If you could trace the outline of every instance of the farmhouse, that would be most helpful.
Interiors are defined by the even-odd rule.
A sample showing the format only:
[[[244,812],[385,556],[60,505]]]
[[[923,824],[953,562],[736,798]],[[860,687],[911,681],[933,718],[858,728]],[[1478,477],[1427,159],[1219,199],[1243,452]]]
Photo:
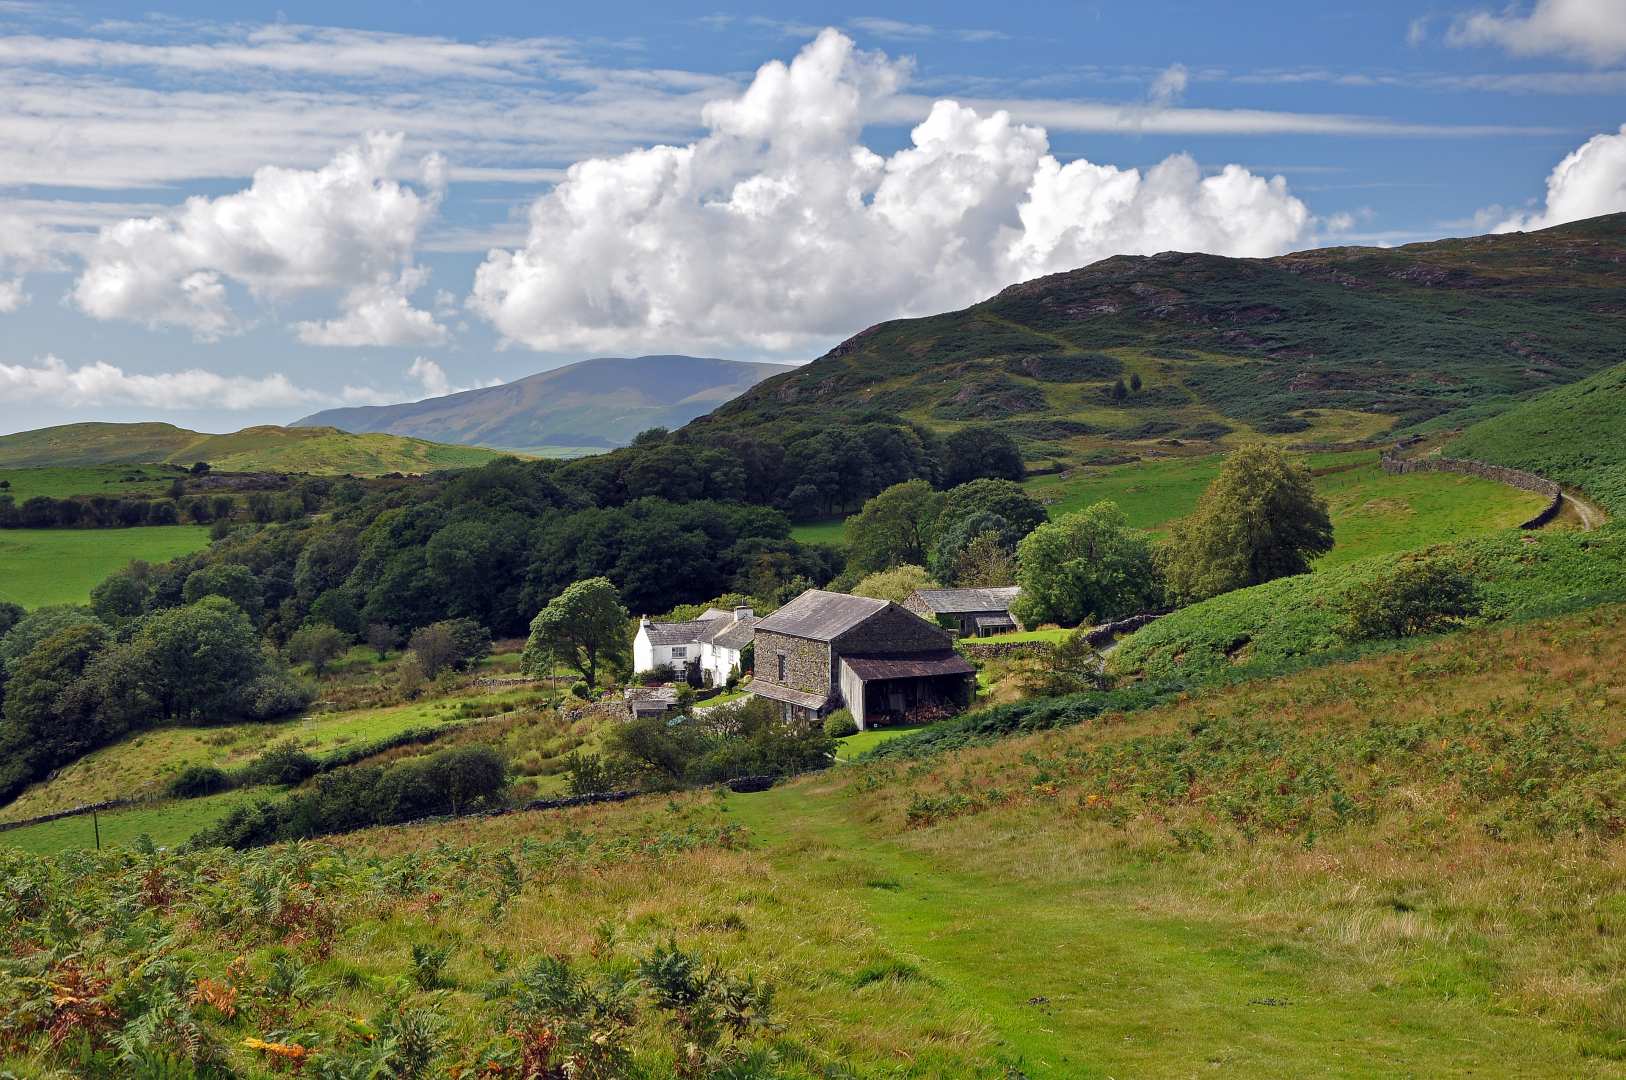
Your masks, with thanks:
[[[982,588],[928,589],[917,590],[903,603],[906,608],[923,618],[943,625],[963,636],[983,636],[1021,629],[1021,624],[1010,611],[1020,593],[1020,588],[1012,587]]]
[[[934,704],[968,705],[973,689],[974,667],[954,651],[949,633],[892,602],[811,589],[756,624],[756,661],[751,693],[781,703],[787,717],[815,718],[839,707],[847,707],[861,729],[901,717],[919,706]]]
[[[670,666],[685,677],[692,677],[704,685],[722,686],[732,673],[741,669],[743,649],[752,642],[757,620],[751,607],[737,607],[730,612],[715,608],[708,609],[697,620],[677,622],[653,622],[646,617],[642,618],[634,643],[634,669],[640,672]]]

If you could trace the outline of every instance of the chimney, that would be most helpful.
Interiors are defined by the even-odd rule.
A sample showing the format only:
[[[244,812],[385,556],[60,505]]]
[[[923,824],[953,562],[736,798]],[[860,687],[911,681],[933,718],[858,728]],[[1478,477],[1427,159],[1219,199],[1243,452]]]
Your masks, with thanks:
[[[739,606],[734,608],[734,618],[736,623],[753,617],[754,611],[752,607],[746,606]]]
[[[647,628],[650,624],[650,618],[646,615],[640,615],[640,628]]]

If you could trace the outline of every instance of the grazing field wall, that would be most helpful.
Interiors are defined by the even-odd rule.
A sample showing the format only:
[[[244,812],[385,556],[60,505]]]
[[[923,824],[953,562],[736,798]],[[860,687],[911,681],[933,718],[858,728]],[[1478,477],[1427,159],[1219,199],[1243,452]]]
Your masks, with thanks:
[[[1563,492],[1558,484],[1539,475],[1521,470],[1464,459],[1437,457],[1433,458],[1405,459],[1393,454],[1385,454],[1381,460],[1382,467],[1390,474],[1401,475],[1423,472],[1437,472],[1470,475],[1494,481],[1523,490],[1548,496],[1548,502],[1540,512],[1520,525],[1522,529],[1538,528],[1556,517],[1563,505]]]

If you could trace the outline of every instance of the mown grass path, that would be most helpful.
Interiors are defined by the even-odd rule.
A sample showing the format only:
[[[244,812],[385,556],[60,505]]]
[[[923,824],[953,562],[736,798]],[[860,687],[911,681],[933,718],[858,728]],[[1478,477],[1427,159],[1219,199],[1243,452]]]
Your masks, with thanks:
[[[728,815],[747,826],[782,878],[855,900],[887,946],[919,968],[916,976],[903,964],[898,977],[929,979],[951,1002],[984,1017],[1001,1049],[1002,1065],[1028,1077],[1188,1076],[1203,1073],[1265,1077],[1544,1076],[1561,1060],[1572,1075],[1608,1075],[1605,1062],[1590,1074],[1562,1035],[1525,1018],[1498,1014],[1405,983],[1352,990],[1339,982],[1339,959],[1288,936],[1233,923],[1174,916],[1151,909],[1135,885],[1150,869],[1104,859],[1077,859],[1064,852],[1025,854],[1047,863],[1046,874],[1004,874],[998,864],[1028,839],[1021,833],[975,836],[933,849],[916,841],[921,834],[889,832],[863,819],[863,803],[834,790],[826,778],[727,799]]]

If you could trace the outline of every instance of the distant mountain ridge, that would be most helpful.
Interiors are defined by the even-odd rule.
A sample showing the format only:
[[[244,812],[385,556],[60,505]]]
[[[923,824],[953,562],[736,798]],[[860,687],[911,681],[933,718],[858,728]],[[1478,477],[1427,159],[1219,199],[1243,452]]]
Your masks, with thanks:
[[[324,475],[381,475],[394,472],[413,473],[479,466],[504,455],[486,448],[444,445],[424,440],[381,434],[352,434],[325,427],[289,428],[270,425],[252,427],[228,434],[207,434],[159,422],[133,423],[88,422],[43,428],[0,437],[0,468],[84,466],[114,464],[192,464],[201,460],[226,471],[305,473]]]
[[[411,403],[326,410],[296,421],[293,426],[331,426],[347,432],[379,432],[449,443],[528,451],[570,447],[608,449],[629,443],[639,432],[655,427],[679,427],[744,392],[762,380],[792,370],[787,366],[678,355],[652,355],[632,358],[608,357],[587,360],[492,387],[480,388]]]

